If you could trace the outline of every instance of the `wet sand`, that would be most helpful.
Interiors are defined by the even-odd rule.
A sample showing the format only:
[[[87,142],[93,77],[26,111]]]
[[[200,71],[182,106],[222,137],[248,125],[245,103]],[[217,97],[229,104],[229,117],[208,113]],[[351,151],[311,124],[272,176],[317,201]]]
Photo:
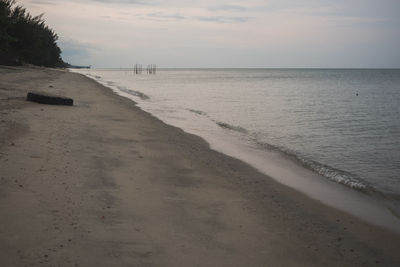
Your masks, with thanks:
[[[116,95],[108,89],[81,75],[61,71],[38,68],[14,68],[0,67],[0,266],[400,266],[400,235],[366,223],[350,215],[328,207],[262,174],[245,163],[209,149],[208,144],[199,138],[167,125],[136,107],[132,101]],[[24,101],[28,90],[56,93],[74,98],[74,106],[48,106]]]

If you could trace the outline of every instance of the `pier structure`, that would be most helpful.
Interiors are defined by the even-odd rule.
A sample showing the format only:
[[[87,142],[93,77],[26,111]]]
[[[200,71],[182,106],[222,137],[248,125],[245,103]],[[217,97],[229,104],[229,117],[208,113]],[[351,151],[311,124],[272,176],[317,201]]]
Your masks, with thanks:
[[[148,64],[146,68],[146,72],[147,74],[151,74],[155,75],[157,70],[157,68],[156,64]],[[133,68],[133,74],[142,74],[143,72],[143,68],[142,64],[135,64]]]
[[[143,68],[142,69],[142,64],[135,64],[133,70],[134,74],[142,74]]]
[[[147,66],[147,73],[150,74],[156,74],[156,68],[157,70],[156,64],[151,64]]]

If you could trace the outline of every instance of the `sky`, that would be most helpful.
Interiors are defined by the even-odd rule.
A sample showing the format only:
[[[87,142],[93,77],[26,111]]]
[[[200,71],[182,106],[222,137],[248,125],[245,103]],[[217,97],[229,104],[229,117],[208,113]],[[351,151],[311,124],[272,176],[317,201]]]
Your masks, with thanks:
[[[400,0],[16,0],[21,4],[33,15],[44,13],[45,21],[58,35],[64,61],[78,65],[90,65],[100,68],[106,67],[115,68],[131,67],[135,64],[156,64],[160,67],[271,68],[400,68]]]

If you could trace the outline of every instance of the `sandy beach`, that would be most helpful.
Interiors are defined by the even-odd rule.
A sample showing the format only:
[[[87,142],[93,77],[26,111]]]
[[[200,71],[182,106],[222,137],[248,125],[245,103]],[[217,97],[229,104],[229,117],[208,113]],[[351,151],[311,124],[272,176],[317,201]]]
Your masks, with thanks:
[[[353,216],[326,206],[266,176],[243,162],[214,151],[200,138],[168,125],[136,107],[135,103],[116,94],[86,77],[65,71],[40,68],[0,67],[0,266],[400,266],[400,235],[366,223]],[[74,99],[74,106],[50,106],[25,101],[26,93],[31,90],[60,94]]]

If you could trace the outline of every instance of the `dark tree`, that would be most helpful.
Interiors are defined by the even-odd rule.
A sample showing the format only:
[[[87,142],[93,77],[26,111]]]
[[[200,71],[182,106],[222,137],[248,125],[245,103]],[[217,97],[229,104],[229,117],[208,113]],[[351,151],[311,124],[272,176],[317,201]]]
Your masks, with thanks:
[[[0,64],[17,64],[28,63],[41,66],[52,67],[61,67],[66,66],[61,57],[61,51],[57,44],[58,36],[53,30],[46,25],[44,20],[41,15],[33,17],[28,13],[24,7],[17,5],[15,0],[0,0]]]

